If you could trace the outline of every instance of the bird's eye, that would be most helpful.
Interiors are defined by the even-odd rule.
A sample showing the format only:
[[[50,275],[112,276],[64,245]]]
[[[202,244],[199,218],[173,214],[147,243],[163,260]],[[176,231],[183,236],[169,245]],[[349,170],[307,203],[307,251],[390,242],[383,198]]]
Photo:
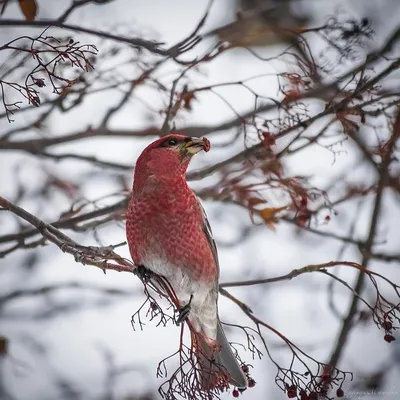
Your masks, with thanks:
[[[168,141],[168,145],[173,146],[177,145],[177,140],[173,139],[169,139]]]

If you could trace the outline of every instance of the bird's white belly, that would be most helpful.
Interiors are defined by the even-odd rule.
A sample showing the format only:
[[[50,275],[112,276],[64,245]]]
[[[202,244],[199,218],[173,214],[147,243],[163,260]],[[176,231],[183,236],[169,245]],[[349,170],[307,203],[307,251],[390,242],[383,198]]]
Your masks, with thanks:
[[[149,257],[143,257],[143,264],[146,268],[159,275],[165,277],[173,289],[180,303],[180,308],[189,303],[191,296],[193,296],[190,304],[191,308],[189,315],[189,319],[192,324],[194,329],[199,332],[203,332],[208,337],[215,339],[216,335],[217,322],[217,310],[216,297],[211,294],[212,289],[209,284],[192,280],[185,271],[186,267],[173,265],[169,262],[159,258]]]
[[[188,274],[185,273],[185,267],[172,265],[167,261],[160,259],[149,258],[143,262],[143,265],[150,270],[155,273],[166,278],[174,290],[182,306],[186,305],[189,301],[192,294],[193,298],[191,303],[192,307],[196,305],[200,306],[204,301],[210,289],[209,286],[201,282],[196,282],[189,278]]]

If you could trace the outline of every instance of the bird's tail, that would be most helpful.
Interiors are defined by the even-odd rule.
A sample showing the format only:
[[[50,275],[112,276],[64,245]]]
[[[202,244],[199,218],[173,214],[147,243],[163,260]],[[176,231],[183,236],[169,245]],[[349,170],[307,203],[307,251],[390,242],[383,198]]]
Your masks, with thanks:
[[[208,390],[220,386],[225,386],[227,381],[234,386],[242,388],[246,388],[248,384],[246,376],[239,365],[232,351],[229,343],[222,328],[220,321],[218,321],[217,334],[217,345],[218,349],[214,349],[210,348],[210,344],[201,335],[197,335],[198,353],[199,370],[201,385],[204,390]]]

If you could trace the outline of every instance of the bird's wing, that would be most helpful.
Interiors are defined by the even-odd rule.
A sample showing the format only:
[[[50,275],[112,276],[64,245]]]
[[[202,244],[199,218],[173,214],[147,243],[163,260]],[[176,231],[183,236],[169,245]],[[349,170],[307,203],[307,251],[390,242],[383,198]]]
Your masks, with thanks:
[[[202,365],[206,366],[205,370],[200,369],[200,374],[202,383],[206,388],[210,386],[213,387],[214,374],[216,377],[221,371],[221,365],[227,370],[229,376],[228,378],[230,383],[238,387],[245,388],[248,386],[247,378],[237,361],[223,330],[221,323],[218,317],[217,332],[217,341],[222,349],[217,353],[210,352],[209,344],[200,337],[200,341],[199,343],[203,352],[201,353],[203,356]],[[215,262],[217,269],[217,278],[215,282],[216,288],[216,294],[218,294],[219,265],[217,249],[208,219],[204,209],[201,204],[199,199],[196,198],[203,216],[203,231],[207,239],[214,257]]]
[[[206,237],[211,249],[213,255],[217,270],[217,280],[219,277],[219,265],[218,254],[216,244],[214,240],[210,224],[209,223],[206,213],[199,199],[197,197],[197,200],[198,204],[203,216],[203,231]]]

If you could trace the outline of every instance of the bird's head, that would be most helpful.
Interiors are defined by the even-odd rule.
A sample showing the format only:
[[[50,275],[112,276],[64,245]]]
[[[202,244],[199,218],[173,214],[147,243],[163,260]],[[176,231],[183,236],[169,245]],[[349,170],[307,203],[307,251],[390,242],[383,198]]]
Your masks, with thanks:
[[[138,158],[135,169],[135,184],[143,185],[148,179],[157,180],[167,179],[175,177],[185,177],[187,168],[192,157],[199,152],[203,150],[207,152],[210,148],[210,142],[205,138],[200,138],[192,137],[176,134],[170,134],[155,141],[146,147]]]

